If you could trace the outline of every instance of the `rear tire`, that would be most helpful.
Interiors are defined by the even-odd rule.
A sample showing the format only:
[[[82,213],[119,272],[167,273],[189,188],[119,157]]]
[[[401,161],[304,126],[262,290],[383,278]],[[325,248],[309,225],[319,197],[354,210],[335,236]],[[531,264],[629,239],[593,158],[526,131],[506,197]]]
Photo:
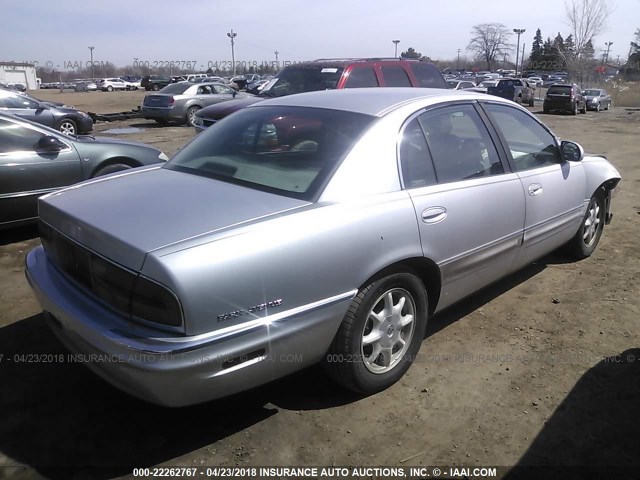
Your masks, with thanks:
[[[571,115],[577,115],[579,113],[578,104],[579,103],[575,102],[573,108],[571,112]]]
[[[535,105],[535,97],[534,99],[533,95],[529,101],[528,106],[530,107],[534,107]]]
[[[195,116],[198,111],[200,107],[195,106],[188,108],[186,115],[186,121],[187,125],[191,126],[195,126],[194,119],[195,121]]]
[[[580,113],[585,114],[587,113],[586,103],[586,101],[584,106],[580,111]]]
[[[601,237],[605,222],[605,208],[604,193],[599,189],[591,198],[586,212],[578,230],[572,240],[567,243],[565,247],[566,252],[573,257],[579,259],[583,259],[589,257],[595,249]]]
[[[152,86],[152,90],[154,91],[158,91],[160,88],[158,84],[153,84]]]
[[[427,295],[423,284],[413,273],[398,271],[372,281],[360,290],[354,299],[331,345],[323,364],[325,370],[334,380],[348,389],[363,394],[372,394],[385,389],[397,382],[409,368],[415,357],[424,338],[427,322]]]
[[[109,85],[109,87],[108,85],[106,89],[108,92],[112,92],[114,89],[113,87]]]

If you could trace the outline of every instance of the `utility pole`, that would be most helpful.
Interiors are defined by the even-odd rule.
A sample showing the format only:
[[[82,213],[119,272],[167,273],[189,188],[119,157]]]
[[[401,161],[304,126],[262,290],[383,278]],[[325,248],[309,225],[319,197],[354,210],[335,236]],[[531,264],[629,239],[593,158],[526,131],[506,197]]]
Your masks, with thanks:
[[[398,58],[398,53],[397,55],[398,47],[398,43],[401,41],[399,40],[392,40],[395,46],[395,51],[394,58]]]
[[[93,46],[89,46],[91,60],[91,64],[92,80],[96,79],[95,78],[94,68],[93,59],[93,51],[95,47]]]
[[[279,52],[280,51],[276,50],[274,52],[276,59],[276,69],[279,69],[279,63],[278,58]]]
[[[515,28],[517,29],[513,29],[513,32],[517,34],[517,47],[516,51],[515,74],[517,78],[518,70],[519,52],[520,48],[519,47],[520,39],[520,35],[524,33],[527,29],[519,29]]]
[[[610,42],[605,42],[605,44],[607,47],[605,59],[604,63],[607,64],[609,55],[610,48],[613,43],[614,42],[608,41]]]
[[[457,66],[456,70],[460,71],[459,70],[460,58],[460,55],[461,49],[457,49]]]
[[[236,75],[235,55],[234,50],[234,39],[237,35],[237,33],[234,33],[232,28],[231,31],[227,33],[227,35],[230,39],[231,43],[232,61],[232,76],[235,77]]]
[[[525,49],[525,44],[524,42],[522,47],[521,64],[521,69],[520,67],[521,75],[524,71],[524,67]]]

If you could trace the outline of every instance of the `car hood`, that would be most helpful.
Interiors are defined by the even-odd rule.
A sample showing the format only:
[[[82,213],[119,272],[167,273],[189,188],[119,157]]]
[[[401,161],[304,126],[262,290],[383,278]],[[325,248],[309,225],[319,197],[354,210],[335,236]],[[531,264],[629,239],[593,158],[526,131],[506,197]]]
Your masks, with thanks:
[[[51,106],[49,107],[52,112],[64,114],[82,114],[85,112],[82,112],[74,108],[71,108],[63,106]]]
[[[111,137],[107,137],[87,135],[78,135],[76,138],[76,146],[80,146],[81,149],[83,144],[100,145],[124,145],[131,146],[129,145],[141,146],[147,148],[156,148],[149,145],[139,142],[117,138]],[[155,149],[159,152],[161,150]]]
[[[81,183],[42,197],[39,201],[39,215],[42,220],[79,243],[119,264],[136,271],[141,270],[146,253],[174,244],[272,215],[310,204],[303,201],[256,190],[208,178],[154,166],[130,170]]]
[[[264,100],[268,99],[268,97],[252,96],[247,96],[242,98],[238,98],[200,109],[197,115],[204,118],[209,118],[217,120],[221,119],[234,112],[241,109]]]

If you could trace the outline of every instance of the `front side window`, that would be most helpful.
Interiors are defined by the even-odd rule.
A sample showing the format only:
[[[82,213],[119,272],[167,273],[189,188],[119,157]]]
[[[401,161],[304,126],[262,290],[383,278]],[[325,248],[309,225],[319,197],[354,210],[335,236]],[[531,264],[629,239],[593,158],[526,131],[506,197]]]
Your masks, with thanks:
[[[27,152],[31,153],[37,150],[38,141],[45,135],[40,132],[0,118],[0,154],[19,152]]]
[[[471,104],[446,107],[428,111],[418,117],[418,122],[425,133],[428,146],[433,162],[438,183],[444,183],[464,180],[500,174],[504,171],[495,147],[482,120]]]
[[[409,78],[407,74],[401,66],[382,66],[381,70],[384,78],[385,86],[388,87],[411,87],[411,83]]]
[[[555,139],[539,122],[523,111],[512,107],[487,103],[485,107],[493,122],[502,134],[506,141],[515,171],[522,171],[560,163],[561,155]]]
[[[266,106],[258,106],[244,109],[224,119],[198,137],[175,155],[163,168],[176,170],[304,200],[311,200],[319,191],[324,182],[370,124],[374,121],[374,117],[350,112],[313,108]]]
[[[352,69],[350,73],[346,83],[345,88],[354,88],[375,87],[379,86],[377,78],[374,71],[372,67],[364,67],[360,68],[356,68]]]
[[[223,85],[212,85],[213,88],[217,94],[231,94],[235,91],[231,88]]]

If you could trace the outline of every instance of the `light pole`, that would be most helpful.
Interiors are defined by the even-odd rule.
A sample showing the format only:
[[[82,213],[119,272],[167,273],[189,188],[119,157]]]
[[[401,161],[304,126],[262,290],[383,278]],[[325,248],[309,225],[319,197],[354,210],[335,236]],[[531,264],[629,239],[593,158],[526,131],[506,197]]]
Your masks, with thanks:
[[[274,52],[276,59],[276,69],[279,69],[279,63],[278,59],[279,51],[278,50],[274,51]]]
[[[232,61],[232,76],[235,77],[236,75],[235,57],[234,48],[234,39],[237,35],[237,33],[234,33],[232,28],[231,31],[227,33],[227,35],[230,39],[231,43]]]
[[[609,55],[610,48],[613,43],[614,42],[608,41],[610,42],[605,42],[605,44],[607,47],[605,59],[605,65],[607,64]]]
[[[516,76],[517,78],[518,71],[519,51],[519,49],[520,35],[526,31],[526,29],[513,29],[513,32],[517,34],[518,38],[517,39],[517,47],[516,54],[515,71]]]
[[[394,58],[398,58],[397,49],[398,51],[398,42],[399,44],[400,40],[392,40],[395,46],[395,53]]]
[[[457,66],[456,70],[460,71],[459,70],[460,56],[461,49],[457,49]]]
[[[94,68],[93,59],[93,51],[95,47],[93,46],[89,46],[91,61],[92,80],[96,79],[95,78]]]

